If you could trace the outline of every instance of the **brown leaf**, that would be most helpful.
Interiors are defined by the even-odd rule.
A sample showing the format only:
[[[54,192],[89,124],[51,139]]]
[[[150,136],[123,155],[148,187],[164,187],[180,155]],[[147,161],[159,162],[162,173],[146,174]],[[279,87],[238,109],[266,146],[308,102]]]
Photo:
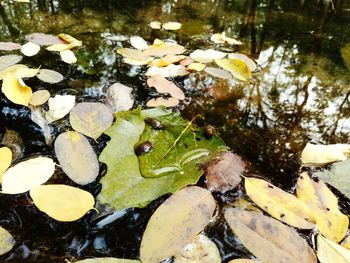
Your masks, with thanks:
[[[175,85],[174,83],[159,75],[157,75],[150,77],[147,81],[148,87],[153,87],[158,91],[156,92],[162,93],[160,94],[168,93],[173,97],[177,99],[181,100],[185,99],[185,96],[182,90]]]

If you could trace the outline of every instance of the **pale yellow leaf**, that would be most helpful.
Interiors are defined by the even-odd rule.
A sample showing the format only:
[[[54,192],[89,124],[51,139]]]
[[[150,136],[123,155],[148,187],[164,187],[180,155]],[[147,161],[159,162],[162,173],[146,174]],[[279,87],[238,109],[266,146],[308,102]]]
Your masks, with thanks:
[[[194,60],[201,63],[209,63],[215,60],[216,59],[220,59],[224,58],[227,54],[223,52],[211,49],[205,50],[200,50],[198,49],[196,50],[190,54],[190,57]]]
[[[60,73],[56,71],[47,69],[40,69],[38,74],[36,77],[42,81],[47,83],[54,84],[60,82],[64,79],[64,76]]]
[[[141,65],[146,65],[150,63],[151,61],[152,63],[153,58],[149,57],[147,60],[133,59],[127,58],[123,58],[123,62],[130,65],[140,66]]]
[[[213,34],[210,39],[212,39],[210,40],[217,44],[224,44],[225,42],[225,40],[223,38],[222,33],[215,33],[217,34]]]
[[[257,65],[255,61],[251,59],[247,56],[243,54],[239,53],[229,53],[228,56],[229,59],[237,59],[243,61],[247,65],[251,72],[253,72],[257,69]]]
[[[22,56],[16,55],[3,55],[5,56],[0,56],[0,73],[1,71],[3,75],[4,74],[4,70],[5,71],[10,67],[16,64],[22,60],[23,58]],[[5,73],[7,73],[6,71]]]
[[[5,75],[10,72],[14,72],[18,70],[18,69],[27,68],[29,68],[26,65],[18,64],[14,65],[13,65],[2,71],[0,71],[0,80],[2,80]]]
[[[222,32],[222,39],[226,42],[232,45],[239,45],[243,44],[242,42],[237,40],[233,38],[227,37],[225,32]]]
[[[163,67],[152,66],[149,68],[148,69],[145,75],[148,76],[152,76],[159,75],[165,77],[171,77],[184,76],[188,74],[190,74],[189,73],[184,66],[180,65],[178,65],[170,64],[169,66]]]
[[[15,241],[13,237],[8,231],[1,227],[0,228],[0,255],[4,255],[5,254],[12,250],[13,247],[15,243]]]
[[[349,250],[326,238],[324,238],[320,233],[317,237],[317,256],[320,262],[321,263],[349,263],[350,261],[350,250]]]
[[[2,180],[2,176],[5,171],[10,167],[12,160],[12,152],[10,148],[6,147],[0,147],[0,180]]]
[[[235,59],[215,59],[216,64],[223,68],[224,69],[232,73],[233,77],[234,77],[239,80],[243,81],[247,81],[250,79],[251,73],[246,63],[241,60]]]
[[[31,42],[28,42],[22,46],[21,49],[22,54],[24,54],[26,56],[30,57],[36,55],[40,50],[40,46]]]
[[[16,104],[27,106],[28,106],[30,100],[32,96],[32,91],[30,87],[26,86],[22,86],[18,80],[15,72],[9,72],[4,76],[2,86],[2,91],[9,100]]]
[[[159,42],[155,42],[157,43],[149,46],[148,47],[148,48],[143,51],[143,53],[149,56],[164,57],[162,56],[171,55],[178,55],[183,53],[187,50],[184,47],[178,44],[174,43],[162,42],[163,41]]]
[[[55,51],[60,52],[66,50],[68,50],[74,47],[74,44],[57,43],[47,47],[46,49],[49,51]]]
[[[149,26],[153,29],[161,29],[161,22],[157,21],[153,21],[151,22],[150,22]]]
[[[155,46],[164,44],[165,42],[157,38],[155,39],[154,40],[153,45]]]
[[[47,102],[50,97],[50,95],[49,91],[44,89],[45,90],[39,90],[34,92],[32,95],[31,99],[29,103],[30,104],[34,106],[39,106]]]
[[[133,47],[139,50],[145,50],[148,46],[147,42],[141,37],[139,36],[135,36],[130,38],[130,42]]]
[[[63,33],[62,33],[58,35],[59,38],[70,44],[71,44],[71,48],[75,47],[79,47],[82,46],[82,41],[79,40],[70,35]]]
[[[348,236],[341,242],[341,246],[342,246],[347,249],[350,249],[350,236]]]
[[[49,99],[48,101],[49,107],[49,111],[46,112],[46,119],[50,122],[52,122],[62,118],[66,116],[74,106],[75,104],[75,96],[71,95],[57,95],[54,97]]]
[[[28,86],[24,83],[23,78],[28,78],[35,77],[38,73],[40,68],[34,69],[25,67],[21,67],[16,70],[16,76],[19,82],[23,87]]]
[[[186,56],[182,55],[167,55],[163,57],[162,58],[153,60],[150,64],[155,66],[162,67],[168,66],[168,65],[176,63],[186,58]]]
[[[205,69],[206,65],[201,63],[193,63],[189,65],[188,65],[187,69],[193,71],[201,71]]]
[[[72,64],[77,62],[77,59],[74,53],[70,50],[65,50],[60,52],[60,56],[62,60],[63,61],[68,64]]]
[[[303,150],[301,156],[301,160],[304,165],[320,165],[333,162],[346,160],[350,155],[350,144],[339,144],[321,145],[317,145],[308,143]]]
[[[69,222],[77,220],[84,216],[89,210],[93,209],[95,202],[94,197],[88,192],[71,186],[63,185],[55,184],[57,185],[41,185],[36,187],[30,191],[30,196],[33,200],[33,202],[38,209],[58,221]]]
[[[146,106],[149,107],[156,107],[160,106],[169,107],[174,107],[178,105],[179,104],[179,100],[175,98],[171,97],[166,99],[162,97],[157,98],[153,99],[152,99],[147,102]]]
[[[168,23],[164,23],[162,26],[163,29],[167,30],[171,30],[173,31],[181,29],[182,25],[181,23],[177,22],[166,22]]]
[[[155,75],[147,79],[147,85],[150,87],[154,87],[157,91],[157,92],[162,94],[167,93],[168,93],[173,97],[179,100],[181,100],[185,99],[185,95],[183,91],[175,85],[175,83],[170,81],[159,75]]]
[[[128,48],[121,48],[117,50],[117,53],[123,56],[124,58],[125,59],[129,59],[127,60],[128,62],[139,63],[136,65],[142,65],[146,64],[152,60],[148,55],[146,55],[140,50]]]
[[[232,79],[233,77],[231,73],[229,71],[222,69],[211,67],[206,67],[205,70],[205,72],[215,77],[221,78],[224,79]]]

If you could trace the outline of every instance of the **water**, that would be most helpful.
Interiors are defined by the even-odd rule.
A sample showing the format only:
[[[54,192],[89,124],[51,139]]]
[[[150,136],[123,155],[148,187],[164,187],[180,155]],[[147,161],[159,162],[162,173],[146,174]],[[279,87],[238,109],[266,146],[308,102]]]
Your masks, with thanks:
[[[205,74],[192,74],[184,79],[176,78],[177,84],[185,89],[188,100],[178,108],[184,117],[190,119],[197,114],[202,114],[205,118],[199,121],[199,125],[213,125],[227,144],[250,163],[250,171],[261,175],[287,190],[292,190],[300,163],[298,158],[306,142],[310,141],[322,143],[349,143],[350,120],[349,95],[350,74],[341,56],[340,49],[350,42],[350,5],[336,0],[334,10],[325,8],[322,3],[307,1],[303,4],[296,1],[219,0],[205,1],[182,0],[172,1],[123,1],[31,0],[30,4],[5,2],[0,7],[0,40],[23,42],[26,34],[37,32],[56,34],[64,32],[70,34],[83,41],[84,45],[78,52],[78,66],[71,66],[59,61],[57,56],[45,51],[32,58],[24,59],[24,64],[57,70],[65,76],[67,80],[55,85],[44,85],[32,79],[28,84],[35,90],[44,86],[53,94],[76,94],[79,101],[103,101],[105,88],[111,83],[118,81],[133,87],[137,105],[143,105],[154,94],[146,85],[145,78],[139,74],[141,69],[124,64],[113,49],[126,44],[106,41],[104,37],[109,34],[138,35],[151,42],[155,38],[176,40],[190,50],[214,47],[209,40],[211,33],[225,32],[245,43],[237,51],[247,54],[259,62],[261,69],[247,85],[213,79]],[[132,209],[122,212],[117,212],[97,220],[94,211],[75,223],[59,223],[38,212],[31,203],[27,194],[15,196],[0,196],[0,224],[13,234],[17,242],[15,248],[9,253],[0,257],[0,261],[17,262],[59,262],[96,256],[109,256],[131,258],[138,258],[140,240],[147,221],[153,212],[166,197],[154,202],[146,209]],[[0,93],[0,141],[8,130],[14,131],[24,142],[18,144],[24,158],[40,154],[53,156],[52,147],[46,145],[40,129],[30,121],[30,111],[26,108],[9,103]],[[250,255],[232,235],[226,224],[219,218],[206,229],[207,235],[218,244],[224,263],[236,257]],[[146,26],[152,20],[183,22],[183,29],[178,32],[155,31]],[[238,196],[240,188],[223,196],[216,196],[221,206]],[[103,137],[92,143],[98,154],[103,148],[107,138]],[[94,183],[84,187],[96,196],[101,185]],[[64,120],[55,128],[54,135],[60,133],[69,125]],[[343,197],[341,207],[350,212],[348,201]],[[64,181],[62,173],[58,172],[53,181]],[[103,164],[101,176],[106,172]]]

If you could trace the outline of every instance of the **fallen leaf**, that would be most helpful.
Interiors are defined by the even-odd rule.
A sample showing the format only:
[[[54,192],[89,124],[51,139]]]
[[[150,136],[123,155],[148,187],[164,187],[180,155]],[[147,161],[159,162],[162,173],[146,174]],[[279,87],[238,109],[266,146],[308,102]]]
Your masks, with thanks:
[[[214,242],[204,235],[200,233],[191,243],[182,248],[179,254],[174,257],[174,263],[221,263],[221,257],[219,251]]]
[[[48,101],[49,107],[49,111],[46,112],[46,118],[49,122],[53,122],[62,118],[66,116],[74,106],[75,104],[75,96],[71,95],[57,95],[54,97],[49,99]]]
[[[306,205],[306,204],[293,195],[288,193],[264,180],[256,178],[246,177],[245,180],[245,189],[248,196],[262,209],[269,214],[275,218],[292,226],[302,229],[310,229],[314,227],[314,224],[311,222],[316,222],[312,212]]]
[[[162,67],[168,66],[168,65],[176,63],[186,58],[186,56],[182,55],[167,55],[159,59],[156,59],[150,62],[150,64],[155,66]]]
[[[21,49],[21,53],[25,55],[26,56],[30,57],[36,55],[40,50],[40,46],[31,42],[28,42],[22,46]]]
[[[31,108],[31,120],[41,128],[43,135],[45,139],[45,143],[48,145],[50,145],[52,140],[51,131],[49,125],[49,123],[44,116],[45,116],[45,113],[42,107],[33,107],[35,108]]]
[[[168,55],[178,55],[183,53],[187,50],[184,47],[178,44],[174,43],[162,42],[158,42],[158,43],[148,46],[148,48],[143,51],[143,53],[149,56],[151,56],[162,57]]]
[[[220,59],[224,58],[227,54],[223,52],[211,49],[206,50],[202,50],[198,49],[196,50],[190,54],[190,57],[194,60],[201,63],[208,63],[212,62],[216,59]]]
[[[127,58],[123,58],[123,62],[127,64],[132,65],[138,66],[150,64],[149,63],[154,60],[151,57],[146,60],[134,59]]]
[[[232,73],[233,77],[234,77],[239,80],[243,81],[247,81],[250,79],[251,73],[246,63],[241,60],[235,59],[215,59],[216,64],[223,68],[224,69]]]
[[[10,167],[12,160],[12,152],[10,148],[6,147],[0,147],[0,180],[2,180],[2,176],[5,171]]]
[[[99,172],[99,163],[96,154],[93,149],[89,142],[84,136],[77,132],[72,131],[68,131],[60,134],[57,138],[54,145],[55,153],[60,164],[63,170],[70,179],[76,183],[81,185],[85,185],[90,183],[94,181],[97,177]]]
[[[80,260],[73,263],[142,263],[138,260],[122,259],[121,259],[109,257],[103,257],[99,258],[90,258],[82,260]]]
[[[108,33],[106,33],[108,34],[104,36],[104,38],[111,41],[122,42],[129,40],[129,37],[125,35],[116,35]]]
[[[154,87],[157,91],[159,93],[163,94],[168,93],[173,97],[179,100],[181,100],[185,99],[185,95],[181,89],[179,88],[172,82],[159,75],[155,75],[147,79],[147,85],[150,87]]]
[[[50,94],[48,90],[42,89],[44,90],[39,90],[34,92],[32,95],[31,99],[29,103],[30,104],[34,106],[39,106],[47,102],[50,97]]]
[[[181,23],[177,22],[166,22],[168,23],[164,23],[162,26],[163,29],[168,30],[174,31],[177,30],[181,29],[182,25]]]
[[[318,145],[307,143],[301,154],[301,160],[304,165],[320,165],[333,162],[346,160],[350,155],[350,144],[340,144],[322,145]]]
[[[239,45],[243,44],[242,42],[237,40],[233,38],[227,37],[225,32],[222,32],[222,37],[224,41],[232,45]]]
[[[349,263],[350,261],[350,250],[349,250],[326,238],[324,238],[320,233],[317,237],[317,256],[320,262],[321,263]]]
[[[347,236],[341,243],[340,245],[347,249],[350,249],[350,236]]]
[[[24,83],[23,78],[30,78],[36,76],[38,73],[40,68],[34,69],[25,67],[21,67],[15,71],[16,76],[21,86],[25,87],[28,86]]]
[[[130,58],[128,59],[143,61],[149,61],[150,57],[142,52],[141,50],[128,48],[119,48],[118,50],[117,48],[117,53],[121,55],[125,58]]]
[[[143,50],[147,49],[148,45],[146,41],[141,37],[137,36],[135,36],[130,38],[130,42],[133,47],[139,50]]]
[[[51,158],[39,156],[19,163],[11,167],[3,174],[2,183],[2,193],[9,194],[18,194],[26,192],[41,184],[45,183],[53,174],[55,170],[55,164]]]
[[[73,52],[70,50],[62,50],[64,51],[60,51],[60,56],[62,60],[63,61],[68,64],[72,64],[77,62],[77,59]]]
[[[108,87],[106,94],[108,103],[112,108],[114,112],[125,111],[131,109],[134,103],[134,99],[132,93],[132,88],[126,86],[120,83],[115,83]]]
[[[225,42],[225,40],[223,38],[222,33],[215,33],[217,34],[213,34],[210,39],[212,41],[217,44],[224,44]]]
[[[148,107],[157,107],[161,106],[168,107],[174,107],[178,105],[179,104],[179,100],[175,98],[172,97],[168,98],[158,97],[160,98],[155,98],[148,101],[146,105]]]
[[[74,44],[56,43],[58,44],[55,44],[51,45],[46,48],[48,51],[52,51],[61,52],[67,50],[68,50],[74,47]]]
[[[254,203],[245,199],[241,197],[237,198],[232,205],[234,207],[239,208],[245,210],[255,211],[258,212],[263,213],[263,211],[257,207]]]
[[[79,40],[68,34],[62,33],[58,35],[59,38],[72,45],[72,49],[74,47],[78,47],[82,46],[82,41]]]
[[[189,73],[184,66],[180,65],[176,65],[170,64],[169,66],[163,67],[151,66],[147,71],[145,75],[148,76],[152,76],[159,75],[165,77],[171,77],[184,76],[188,74],[190,74]]]
[[[300,236],[296,230],[274,219],[257,212],[251,211],[245,211],[238,208],[230,208],[225,210],[225,219],[234,233],[248,250],[259,259],[263,262],[276,263],[294,263],[298,262],[309,263],[316,263],[317,261],[315,254],[306,241]]]
[[[0,42],[0,51],[11,51],[21,49],[21,45],[17,43],[9,42]]]
[[[337,198],[321,180],[317,182],[313,181],[308,175],[307,173],[302,173],[297,182],[297,187],[296,191],[297,197],[307,205],[311,210],[316,221],[317,228],[319,232],[329,239],[337,243],[341,241],[344,237],[347,231],[349,224],[349,220],[347,216],[341,213],[338,207],[338,202]]]
[[[40,33],[31,33],[33,34],[26,35],[25,38],[28,41],[38,45],[43,45],[43,46],[47,45],[51,45],[60,43],[64,43],[63,41],[56,36],[48,34]]]
[[[157,21],[153,21],[151,22],[150,22],[149,26],[153,29],[161,29],[161,22]]]
[[[214,212],[216,205],[215,201],[211,194],[206,190],[196,186],[191,186],[182,189],[171,196],[155,211],[151,217],[143,234],[140,250],[140,258],[143,263],[157,263],[170,257],[177,254],[184,246],[192,241],[196,236],[209,222]]]
[[[12,250],[13,247],[15,243],[15,241],[12,235],[6,230],[2,227],[0,227],[0,255],[3,255],[7,253]]]
[[[16,55],[3,55],[5,56],[0,56],[0,71],[6,70],[7,68],[16,64],[22,60],[23,58],[22,56]]]
[[[181,65],[186,66],[187,66],[195,62],[192,58],[188,57],[186,57],[178,63]]]
[[[71,110],[69,118],[71,125],[74,130],[79,132],[83,134],[96,140],[97,138],[101,136],[103,132],[111,126],[113,121],[113,115],[111,111],[108,107],[101,103],[89,102],[83,102],[78,104]]]
[[[205,69],[206,65],[201,63],[193,63],[189,65],[188,65],[187,69],[189,70],[196,71],[201,71]]]
[[[257,65],[256,62],[251,59],[247,56],[243,54],[239,53],[229,53],[228,56],[229,59],[237,59],[243,61],[248,67],[251,72],[253,72],[257,69]]]
[[[204,71],[209,74],[215,77],[221,78],[224,79],[232,79],[233,76],[232,75],[230,72],[222,69],[211,67],[206,67]]]
[[[231,152],[222,152],[217,155],[210,161],[204,165],[206,173],[206,184],[209,191],[217,191],[224,192],[234,188],[241,182],[241,176],[245,169],[245,165],[241,158]]]
[[[26,86],[22,86],[17,77],[15,72],[9,72],[4,76],[1,90],[10,101],[16,104],[27,106],[28,106],[30,100],[32,96],[32,91],[30,87]]]
[[[256,261],[248,259],[235,259],[228,262],[229,263],[258,263],[258,261]]]
[[[60,73],[56,71],[47,69],[40,69],[38,74],[36,77],[42,81],[47,83],[54,84],[60,82],[64,80],[64,76]]]
[[[0,80],[2,80],[7,73],[11,72],[15,72],[20,69],[24,68],[28,68],[28,66],[21,64],[16,64],[11,66],[10,66],[4,70],[2,71],[0,71]]]
[[[2,137],[2,140],[0,141],[3,146],[6,146],[11,149],[13,158],[13,161],[16,161],[22,158],[23,156],[25,146],[20,134],[16,131],[9,129],[5,129],[5,132]]]
[[[94,208],[95,201],[93,196],[89,192],[73,187],[65,185],[56,184],[54,185],[41,185],[36,187],[30,191],[30,196],[33,200],[33,202],[38,209],[58,221],[69,222],[77,220],[84,216],[88,211]]]

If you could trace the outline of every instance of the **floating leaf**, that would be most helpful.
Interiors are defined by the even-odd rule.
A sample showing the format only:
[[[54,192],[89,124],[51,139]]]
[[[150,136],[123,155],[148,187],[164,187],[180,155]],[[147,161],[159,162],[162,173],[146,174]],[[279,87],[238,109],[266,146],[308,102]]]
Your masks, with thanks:
[[[165,67],[161,67],[153,66],[148,69],[146,73],[146,76],[152,76],[159,75],[166,78],[167,77],[171,77],[184,76],[188,74],[190,74],[189,73],[184,66],[180,65],[175,65],[171,64]]]
[[[30,87],[26,86],[22,86],[17,77],[15,73],[16,72],[9,72],[4,76],[1,90],[10,101],[16,104],[27,106],[28,106],[30,100],[32,96],[32,91]]]
[[[288,193],[273,185],[261,179],[247,177],[245,180],[245,189],[248,196],[262,209],[277,219],[290,225],[303,229],[310,229],[314,227],[314,224],[311,223],[315,221],[312,212],[303,202],[293,195]]]
[[[60,164],[63,170],[71,180],[80,185],[85,185],[94,181],[98,175],[99,171],[99,164],[95,153],[92,147],[87,139],[82,135],[76,132],[72,131],[68,131],[60,134],[57,138],[54,145],[55,153]]]
[[[49,91],[44,89],[45,90],[39,90],[34,92],[32,95],[31,99],[29,103],[30,104],[34,106],[39,106],[47,102],[50,97],[50,95]]]
[[[9,67],[14,65],[19,62],[23,59],[23,57],[18,55],[3,55],[5,56],[0,56],[0,71],[6,70]]]
[[[301,160],[304,165],[320,165],[333,162],[346,160],[350,155],[350,144],[341,144],[321,145],[317,145],[308,143],[303,150],[301,156]]]
[[[67,50],[68,50],[74,47],[74,45],[72,44],[58,43],[47,47],[46,49],[49,51],[54,51],[61,52]]]
[[[35,69],[24,67],[22,67],[16,70],[16,76],[19,82],[23,87],[28,86],[24,83],[23,78],[30,78],[36,76],[38,73],[40,68]]]
[[[166,55],[176,55],[184,53],[186,49],[182,46],[181,45],[174,43],[163,42],[159,43],[148,46],[148,48],[143,51],[143,53],[149,56],[151,56],[162,57]]]
[[[157,21],[153,21],[151,22],[150,22],[149,26],[153,29],[161,29],[161,22]]]
[[[21,45],[17,43],[9,42],[0,42],[0,51],[9,51],[21,49]]]
[[[56,36],[48,34],[40,33],[31,33],[33,34],[26,35],[25,38],[26,40],[38,45],[51,45],[61,43],[65,43]]]
[[[47,83],[54,84],[60,82],[64,79],[64,76],[60,73],[56,71],[47,69],[41,69],[40,68],[39,73],[36,77],[42,81],[46,82]]]
[[[220,59],[224,58],[227,54],[223,52],[214,50],[212,49],[204,50],[200,50],[198,49],[196,50],[190,54],[190,57],[194,60],[201,63],[207,63],[212,62],[216,59]]]
[[[258,263],[258,262],[253,260],[247,259],[235,259],[228,262],[229,263]]]
[[[60,51],[60,56],[62,60],[63,61],[68,64],[72,64],[77,62],[77,59],[73,52],[70,50],[62,50],[64,51]]]
[[[206,65],[201,63],[193,63],[189,65],[188,65],[187,69],[189,70],[196,71],[201,71],[205,69]]]
[[[229,53],[228,56],[229,59],[237,59],[243,61],[248,67],[251,72],[255,71],[257,69],[257,65],[256,62],[251,59],[247,56],[243,54],[237,53]]]
[[[82,41],[79,40],[68,34],[62,33],[58,35],[59,38],[72,45],[72,47],[77,47],[82,46]]]
[[[58,221],[69,222],[77,220],[84,216],[89,210],[93,209],[95,202],[94,198],[89,192],[73,187],[65,185],[55,184],[57,185],[41,185],[36,187],[30,191],[30,196],[33,200],[33,202],[38,209]]]
[[[174,263],[221,263],[221,257],[219,251],[214,242],[204,235],[200,234],[193,240],[193,242],[189,244],[182,248],[181,252],[177,255],[176,255],[174,259]]]
[[[42,108],[43,107],[33,107],[35,108],[31,108],[31,116],[30,116],[32,121],[39,126],[42,130],[43,135],[45,139],[46,144],[48,145],[50,144],[52,140],[51,131],[49,125],[49,123],[44,116],[45,116],[44,111]]]
[[[113,121],[113,116],[111,111],[108,107],[101,103],[87,102],[83,102],[78,104],[71,110],[70,115],[70,123],[73,129],[83,134],[96,140],[97,138],[101,136],[104,131],[110,127]]]
[[[222,34],[214,34],[211,36],[211,40],[215,43],[220,44],[228,43],[232,45],[241,45],[242,43],[242,42],[237,40],[233,38],[227,37],[225,32],[220,33]]]
[[[81,260],[74,262],[75,263],[142,263],[138,260],[122,259],[121,259],[109,257],[103,257],[99,258],[92,258]]]
[[[179,100],[175,98],[172,97],[168,98],[159,97],[159,98],[152,99],[147,102],[146,106],[149,107],[157,107],[161,106],[168,107],[174,107],[178,105],[179,104]]]
[[[307,173],[302,173],[298,180],[297,185],[297,190],[296,190],[298,199],[302,200],[309,207],[312,212],[315,219],[316,219],[317,229],[325,236],[329,239],[338,243],[343,239],[347,231],[349,224],[349,220],[347,216],[341,213],[338,207],[338,202],[337,198],[328,188],[322,180],[315,182],[309,177]]]
[[[51,158],[45,157],[36,157],[31,159],[21,162],[8,169],[3,175],[2,182],[2,192],[8,194],[17,194],[26,192],[37,186],[42,184],[46,182],[53,174],[55,170],[55,164]]]
[[[36,55],[40,50],[40,46],[31,42],[28,42],[22,46],[21,49],[22,54],[24,54],[26,56],[30,57]]]
[[[176,63],[186,58],[186,56],[182,55],[167,55],[159,59],[156,59],[150,62],[150,64],[155,66],[162,67],[168,66],[168,65]]]
[[[15,243],[15,241],[13,237],[8,231],[1,227],[0,228],[0,255],[4,255],[5,254],[12,250],[13,247]]]
[[[350,261],[350,250],[349,250],[326,238],[324,238],[320,233],[317,237],[317,256],[320,262],[321,263],[349,263]]]
[[[74,106],[75,104],[75,96],[71,95],[57,95],[54,97],[49,99],[48,103],[49,105],[49,111],[46,112],[46,119],[50,122],[52,122],[62,118],[66,116]]]
[[[128,48],[121,48],[117,50],[117,53],[121,55],[125,58],[127,58],[133,60],[142,62],[146,62],[146,65],[150,59],[151,58],[147,55],[146,55],[140,50]]]
[[[233,76],[232,75],[230,72],[222,69],[211,67],[206,67],[205,70],[205,72],[215,77],[221,78],[224,79],[232,79]]]
[[[149,64],[153,59],[154,58],[149,58],[146,60],[135,59],[123,58],[123,62],[127,64],[132,65],[138,66],[145,65]]]
[[[16,64],[11,66],[10,66],[4,70],[2,71],[0,71],[0,80],[2,80],[7,73],[12,72],[17,72],[17,70],[24,68],[29,68],[25,65],[21,64]]]
[[[115,83],[108,87],[106,94],[108,103],[112,106],[114,112],[124,111],[127,110],[131,109],[134,103],[134,99],[132,95],[132,88],[126,86],[120,83]]]
[[[181,89],[176,86],[173,82],[169,81],[163,77],[159,75],[155,75],[147,79],[147,85],[150,87],[154,87],[157,91],[159,93],[163,94],[168,93],[173,97],[179,100],[181,100],[185,99],[185,95]]]
[[[216,205],[213,197],[208,191],[196,186],[189,186],[177,192],[166,200],[154,213],[150,219],[144,232],[141,243],[140,252],[140,258],[143,263],[157,263],[170,257],[177,254],[184,246],[192,241],[196,236],[209,222],[214,212]]]
[[[0,180],[1,180],[3,173],[10,167],[12,160],[12,152],[10,148],[6,147],[0,147]]]
[[[168,30],[174,31],[177,30],[181,29],[182,25],[181,23],[177,22],[166,22],[168,23],[164,23],[162,26],[163,29]]]
[[[215,59],[216,64],[223,68],[223,69],[227,70],[232,73],[233,76],[237,79],[243,81],[247,81],[250,79],[251,73],[246,63],[241,60],[235,59]]]
[[[297,262],[310,263],[315,263],[317,262],[315,254],[304,239],[292,228],[272,218],[265,216],[261,213],[250,211],[245,211],[238,208],[230,208],[225,210],[225,219],[234,233],[248,250],[263,262],[276,263],[293,263]]]
[[[350,236],[347,236],[341,243],[340,245],[347,249],[350,249]]]
[[[148,45],[146,41],[141,37],[137,36],[135,36],[130,38],[130,42],[133,47],[139,50],[143,50],[147,49]]]

